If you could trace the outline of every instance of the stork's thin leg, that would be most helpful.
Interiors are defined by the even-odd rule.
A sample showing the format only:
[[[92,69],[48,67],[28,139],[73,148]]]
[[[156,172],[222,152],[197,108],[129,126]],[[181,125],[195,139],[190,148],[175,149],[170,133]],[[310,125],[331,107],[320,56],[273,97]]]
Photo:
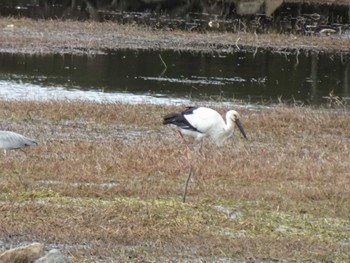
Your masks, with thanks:
[[[183,142],[183,144],[185,144],[188,150],[191,150],[189,146],[188,145],[188,144],[183,135],[181,132],[181,131],[178,130],[178,133],[181,138]]]
[[[199,153],[202,154],[202,152],[203,140],[200,141]]]
[[[182,133],[180,133],[182,132],[178,130],[178,133],[181,138],[182,139],[184,144],[188,144],[187,143]]]
[[[191,177],[194,173],[192,164],[191,163],[188,176],[186,180],[184,190],[183,196],[183,200],[184,204],[186,202],[187,192],[188,187]]]

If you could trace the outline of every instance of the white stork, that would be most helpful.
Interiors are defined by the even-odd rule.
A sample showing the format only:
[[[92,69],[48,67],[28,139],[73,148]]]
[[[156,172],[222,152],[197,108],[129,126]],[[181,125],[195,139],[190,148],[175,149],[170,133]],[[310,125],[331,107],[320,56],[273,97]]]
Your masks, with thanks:
[[[165,116],[163,122],[164,126],[170,124],[176,126],[177,129],[180,135],[184,140],[183,135],[193,136],[197,140],[201,140],[205,137],[209,137],[213,140],[215,144],[219,146],[228,138],[232,136],[234,128],[234,124],[236,124],[245,139],[248,139],[239,119],[239,113],[233,110],[229,110],[226,114],[226,123],[218,112],[210,108],[204,107],[188,107],[186,110],[180,113],[171,113]]]

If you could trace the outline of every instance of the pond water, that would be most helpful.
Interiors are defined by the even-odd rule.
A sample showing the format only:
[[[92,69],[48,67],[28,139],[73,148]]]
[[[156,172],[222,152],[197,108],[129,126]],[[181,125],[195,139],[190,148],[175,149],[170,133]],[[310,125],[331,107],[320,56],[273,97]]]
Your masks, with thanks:
[[[274,103],[281,99],[287,102],[298,102],[312,105],[326,103],[330,93],[345,101],[350,99],[350,58],[338,55],[273,53],[266,51],[259,50],[255,53],[243,52],[236,52],[232,54],[197,54],[180,52],[120,51],[108,54],[88,56],[60,55],[31,55],[0,53],[0,99],[78,99],[98,101],[117,101],[133,103],[183,103],[188,104],[192,100],[225,101],[234,101],[238,103],[261,104]]]

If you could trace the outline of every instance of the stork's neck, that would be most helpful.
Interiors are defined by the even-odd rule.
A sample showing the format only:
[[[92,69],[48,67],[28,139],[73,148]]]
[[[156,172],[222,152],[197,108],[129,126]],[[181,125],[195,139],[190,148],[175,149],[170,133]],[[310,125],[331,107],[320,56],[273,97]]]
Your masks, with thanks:
[[[226,117],[226,124],[225,128],[226,132],[230,132],[232,131],[234,127],[234,123],[232,119],[232,118],[229,117],[227,112]]]
[[[223,142],[232,135],[234,126],[234,123],[230,117],[226,114],[226,119],[224,127],[220,127],[220,129],[215,131],[217,132],[212,136],[215,142],[218,146],[222,145]]]

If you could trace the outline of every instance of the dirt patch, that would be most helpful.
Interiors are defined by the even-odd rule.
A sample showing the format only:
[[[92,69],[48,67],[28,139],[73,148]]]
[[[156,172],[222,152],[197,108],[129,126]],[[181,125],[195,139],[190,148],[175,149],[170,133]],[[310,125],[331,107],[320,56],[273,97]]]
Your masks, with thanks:
[[[98,54],[112,52],[122,49],[143,50],[172,50],[180,52],[231,53],[240,50],[248,50],[253,51],[258,48],[262,48],[278,52],[297,52],[301,51],[316,52],[349,53],[349,36],[345,35],[337,36],[306,36],[275,34],[259,34],[247,33],[207,32],[203,33],[175,30],[153,30],[152,28],[135,25],[126,25],[108,22],[103,23],[70,21],[15,19],[1,18],[0,23],[0,52],[14,53],[39,54],[55,53],[62,54]]]

